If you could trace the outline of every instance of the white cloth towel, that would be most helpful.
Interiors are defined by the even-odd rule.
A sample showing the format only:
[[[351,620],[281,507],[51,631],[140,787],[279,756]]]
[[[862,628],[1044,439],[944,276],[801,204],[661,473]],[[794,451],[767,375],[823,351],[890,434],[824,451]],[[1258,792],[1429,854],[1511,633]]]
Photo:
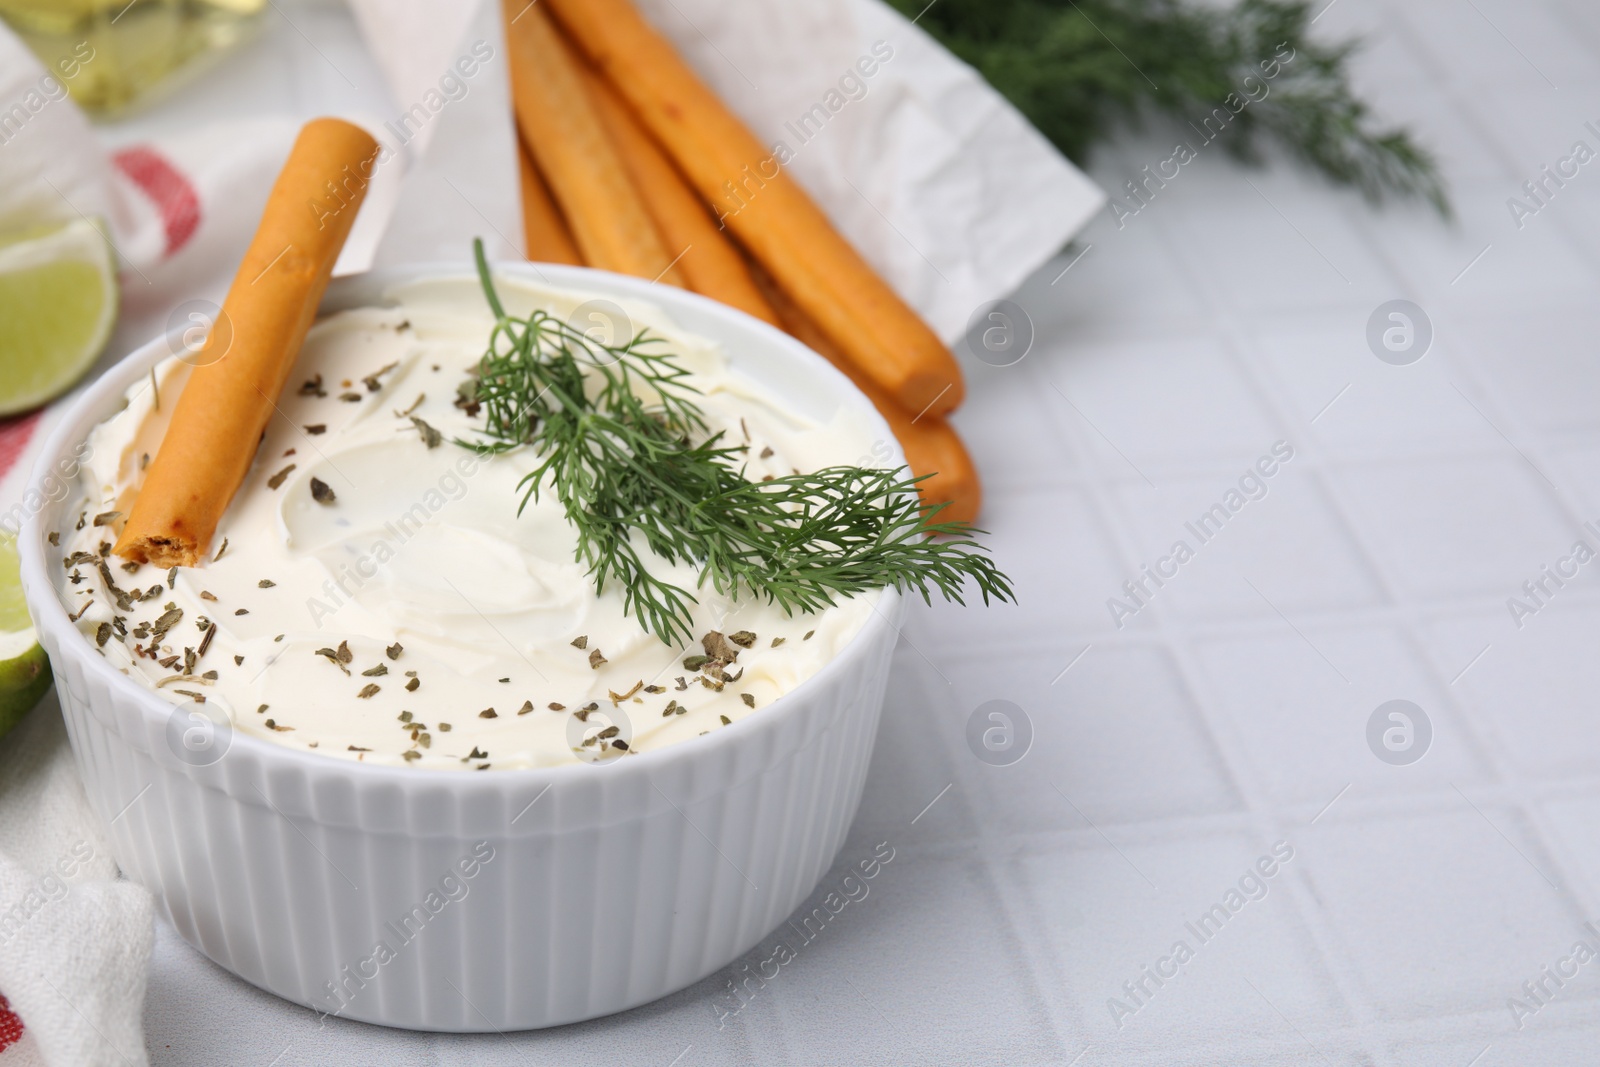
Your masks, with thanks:
[[[26,1027],[23,1039],[0,1055],[0,1062],[60,1065],[145,1064],[141,1022],[148,961],[153,941],[152,901],[148,891],[120,878],[105,833],[90,809],[67,740],[58,705],[51,694],[0,745],[0,977],[0,988]]]

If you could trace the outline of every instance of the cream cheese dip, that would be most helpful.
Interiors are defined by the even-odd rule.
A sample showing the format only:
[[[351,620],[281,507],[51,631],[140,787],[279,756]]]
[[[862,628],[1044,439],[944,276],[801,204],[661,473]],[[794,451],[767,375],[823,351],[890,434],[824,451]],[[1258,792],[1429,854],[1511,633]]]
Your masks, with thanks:
[[[669,648],[625,612],[619,588],[600,594],[575,556],[576,536],[552,492],[522,509],[518,482],[538,464],[530,449],[484,457],[453,442],[479,439],[482,422],[458,401],[457,388],[481,356],[493,322],[476,279],[464,276],[413,282],[390,290],[388,305],[335,313],[312,328],[248,475],[216,531],[206,565],[169,571],[121,561],[109,549],[159,443],[189,366],[173,358],[128,393],[127,407],[92,431],[79,486],[81,501],[50,539],[60,553],[59,594],[78,627],[113,665],[175,705],[203,703],[239,731],[337,758],[436,769],[515,768],[620,758],[704,734],[758,711],[815,673],[853,639],[875,607],[876,593],[847,598],[818,614],[792,616],[748,594],[733,602],[696,587],[696,569],[652,559],[651,572],[699,595],[690,648]],[[730,444],[747,445],[748,478],[859,463],[872,441],[865,418],[844,410],[824,425],[800,417],[729,367],[719,345],[677,329],[663,312],[645,303],[621,302],[634,330],[647,327],[690,372],[706,422]],[[521,317],[537,307],[585,327],[589,294],[496,279],[506,310]]]

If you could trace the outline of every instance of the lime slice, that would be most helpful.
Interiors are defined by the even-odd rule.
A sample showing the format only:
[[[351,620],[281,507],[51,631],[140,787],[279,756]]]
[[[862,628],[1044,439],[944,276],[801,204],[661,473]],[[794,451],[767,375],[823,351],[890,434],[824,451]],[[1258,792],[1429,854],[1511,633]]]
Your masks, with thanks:
[[[101,232],[90,222],[82,219],[42,234],[36,232],[0,247],[0,417],[38,406],[70,388],[92,364],[108,342],[116,317],[118,292],[110,246]]]
[[[20,579],[20,566],[15,537],[0,530],[0,736],[10,731],[39,701],[51,685],[52,677],[49,661],[39,644],[24,602]]]

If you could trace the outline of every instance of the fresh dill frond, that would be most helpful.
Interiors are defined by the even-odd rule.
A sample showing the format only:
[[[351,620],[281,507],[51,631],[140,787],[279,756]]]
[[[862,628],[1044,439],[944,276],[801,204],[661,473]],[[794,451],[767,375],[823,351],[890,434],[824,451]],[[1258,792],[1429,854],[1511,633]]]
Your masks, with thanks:
[[[1253,98],[1235,114],[1218,141],[1235,158],[1258,163],[1263,141],[1272,140],[1337,183],[1353,185],[1374,202],[1389,193],[1420,196],[1448,217],[1448,199],[1433,157],[1401,129],[1375,129],[1369,109],[1352,88],[1348,61],[1358,42],[1324,43],[1312,38],[1312,22],[1327,0],[1241,0],[1230,5],[1189,0],[938,0],[889,0],[892,5],[974,67],[1068,157],[1081,164],[1123,125],[1137,125],[1152,112],[1168,115],[1184,130],[1199,126],[1229,99]]]
[[[482,409],[484,439],[456,443],[488,454],[530,448],[539,463],[519,484],[523,506],[553,491],[577,535],[576,555],[602,594],[612,582],[621,586],[625,610],[666,644],[689,641],[695,592],[654,576],[647,567],[647,554],[700,569],[696,589],[708,586],[729,599],[755,595],[790,613],[820,611],[846,596],[888,586],[962,602],[966,582],[973,581],[985,600],[1015,600],[1011,583],[974,539],[970,524],[936,521],[943,504],[928,508],[917,496],[917,480],[903,471],[840,466],[758,482],[745,477],[742,448],[724,446],[709,429],[683,367],[644,331],[622,344],[604,344],[540,309],[521,319],[506,313],[493,284],[480,240],[473,243],[479,279],[496,320],[486,353],[462,391],[463,400]]]

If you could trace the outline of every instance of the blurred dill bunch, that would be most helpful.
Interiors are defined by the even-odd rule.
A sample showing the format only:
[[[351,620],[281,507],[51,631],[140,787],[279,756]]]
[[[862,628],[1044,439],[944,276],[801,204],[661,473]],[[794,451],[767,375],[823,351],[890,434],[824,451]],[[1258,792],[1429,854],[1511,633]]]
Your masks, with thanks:
[[[1259,164],[1265,142],[1274,142],[1336,183],[1353,186],[1375,203],[1390,195],[1421,197],[1448,217],[1449,201],[1434,158],[1403,129],[1382,127],[1352,90],[1347,62],[1359,41],[1330,44],[1312,39],[1313,6],[1299,0],[1244,0],[1226,7],[1189,0],[933,0],[888,0],[957,55],[974,67],[1070,159],[1085,164],[1093,148],[1126,126],[1138,128],[1150,114],[1163,114],[1196,127],[1232,94],[1244,98],[1246,76],[1254,87],[1263,81],[1262,63],[1291,48],[1293,56],[1266,84],[1270,91],[1239,109],[1218,141],[1231,156]]]

